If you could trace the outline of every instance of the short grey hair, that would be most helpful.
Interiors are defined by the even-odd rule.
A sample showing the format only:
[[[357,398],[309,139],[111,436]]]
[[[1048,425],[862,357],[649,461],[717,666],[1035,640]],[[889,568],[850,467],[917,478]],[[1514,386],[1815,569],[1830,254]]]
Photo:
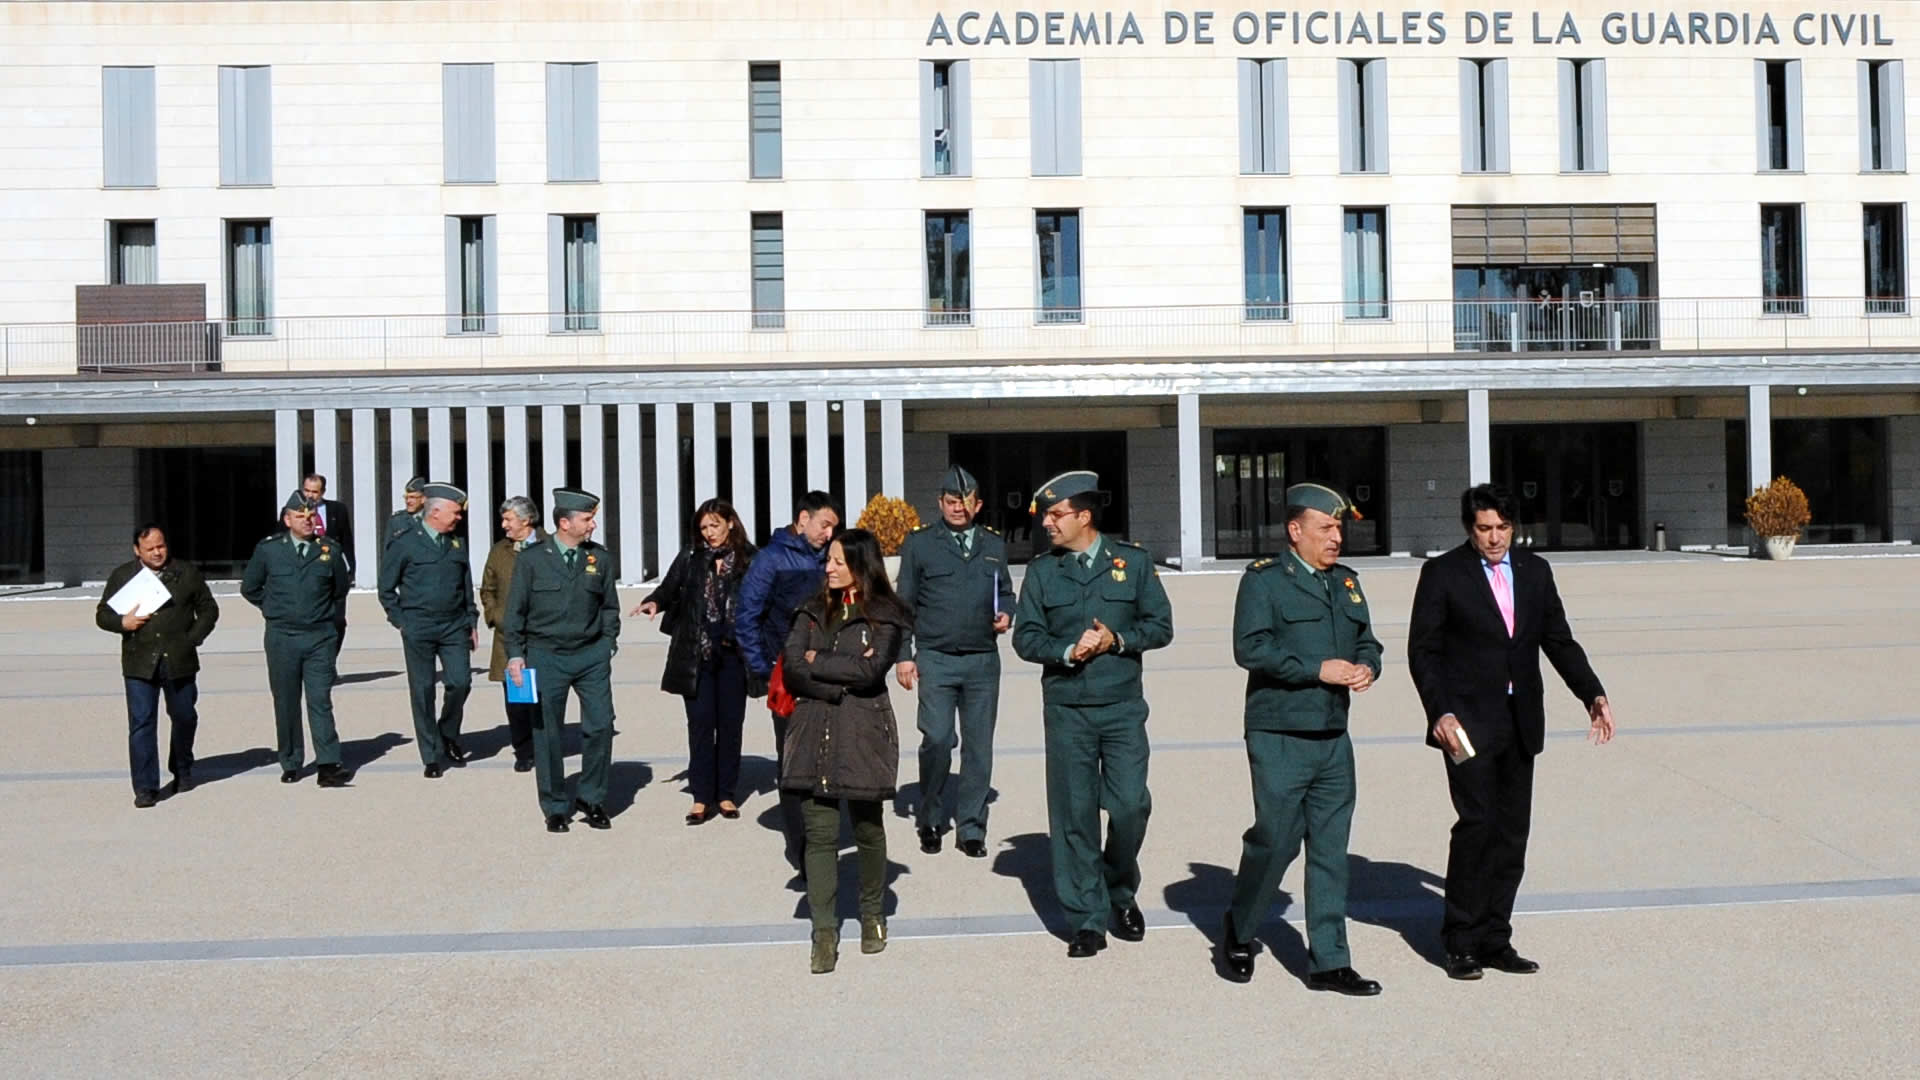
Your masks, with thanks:
[[[500,513],[511,513],[532,525],[538,526],[542,520],[538,506],[527,496],[513,496],[506,499],[500,506]]]
[[[463,509],[459,501],[442,497],[428,497],[425,504],[425,508],[430,509],[435,505],[444,503],[457,509]]]

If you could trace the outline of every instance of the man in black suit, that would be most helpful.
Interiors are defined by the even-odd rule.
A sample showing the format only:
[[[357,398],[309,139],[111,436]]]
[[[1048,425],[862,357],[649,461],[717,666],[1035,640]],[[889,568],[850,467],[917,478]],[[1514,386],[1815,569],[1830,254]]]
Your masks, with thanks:
[[[344,503],[325,498],[328,482],[326,476],[311,472],[303,478],[301,489],[303,495],[314,511],[315,535],[335,541],[351,569],[354,552],[351,520],[348,508]],[[334,657],[337,671],[339,653],[345,639],[347,605],[343,602],[339,606],[335,624],[338,631],[334,646]]]
[[[1547,561],[1529,552],[1512,550],[1513,500],[1503,488],[1484,484],[1464,491],[1460,511],[1468,542],[1424,564],[1414,597],[1409,630],[1408,662],[1430,726],[1426,744],[1446,751],[1449,788],[1458,819],[1451,831],[1442,930],[1450,978],[1478,979],[1484,966],[1519,975],[1538,971],[1538,965],[1516,953],[1511,943],[1511,914],[1523,871],[1530,816],[1534,760],[1544,742],[1544,686],[1540,663],[1541,652],[1590,713],[1589,739],[1597,745],[1610,741],[1615,727],[1604,690],[1571,631]]]

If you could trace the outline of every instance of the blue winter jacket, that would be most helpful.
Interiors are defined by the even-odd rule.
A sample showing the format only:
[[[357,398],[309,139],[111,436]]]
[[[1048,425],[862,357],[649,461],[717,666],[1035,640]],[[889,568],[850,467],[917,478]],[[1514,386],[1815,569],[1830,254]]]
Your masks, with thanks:
[[[789,527],[778,530],[754,558],[740,587],[736,608],[735,633],[750,672],[765,678],[770,675],[776,658],[781,654],[797,610],[824,587],[826,550],[815,550]]]

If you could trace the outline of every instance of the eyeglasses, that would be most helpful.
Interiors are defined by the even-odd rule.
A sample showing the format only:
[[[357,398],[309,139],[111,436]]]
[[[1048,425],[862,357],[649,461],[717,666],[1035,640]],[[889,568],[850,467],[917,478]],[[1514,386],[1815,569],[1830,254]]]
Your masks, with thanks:
[[[1044,522],[1056,522],[1065,518],[1070,517],[1086,511],[1072,509],[1050,509],[1044,512],[1042,516]]]

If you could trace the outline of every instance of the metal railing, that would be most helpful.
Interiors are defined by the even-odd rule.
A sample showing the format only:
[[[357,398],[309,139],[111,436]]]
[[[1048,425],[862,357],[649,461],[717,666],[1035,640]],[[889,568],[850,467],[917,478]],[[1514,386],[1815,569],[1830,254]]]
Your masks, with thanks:
[[[1778,300],[1657,298],[1624,300],[1394,301],[1366,307],[1382,316],[1359,318],[1344,301],[1073,309],[1071,322],[1057,309],[719,311],[367,316],[291,316],[223,322],[94,325],[18,324],[0,327],[0,375],[27,376],[156,371],[311,372],[653,364],[734,366],[786,360],[975,361],[1411,356],[1462,353],[1920,349],[1920,325],[1903,298],[1808,298],[1790,303],[1796,314],[1768,314]]]

